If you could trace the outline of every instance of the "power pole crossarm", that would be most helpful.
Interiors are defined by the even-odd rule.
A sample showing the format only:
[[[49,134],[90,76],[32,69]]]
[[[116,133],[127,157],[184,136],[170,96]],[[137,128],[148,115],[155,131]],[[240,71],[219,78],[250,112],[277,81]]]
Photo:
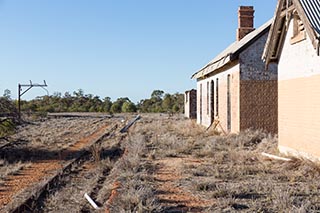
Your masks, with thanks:
[[[21,97],[32,88],[35,87],[40,87],[44,89],[47,93],[48,95],[48,91],[43,87],[47,87],[47,84],[45,79],[43,84],[33,84],[31,80],[30,79],[30,84],[20,84],[19,82],[18,87],[18,106],[19,120],[21,117]],[[23,86],[24,87],[29,87],[24,91],[22,91]]]

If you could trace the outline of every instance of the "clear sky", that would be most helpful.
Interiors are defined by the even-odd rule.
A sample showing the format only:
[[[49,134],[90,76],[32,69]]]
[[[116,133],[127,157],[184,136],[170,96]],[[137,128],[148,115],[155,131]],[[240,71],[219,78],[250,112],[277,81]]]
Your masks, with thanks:
[[[56,92],[72,92],[81,88],[86,93],[97,95],[102,98],[109,96],[114,100],[119,97],[128,97],[134,102],[150,97],[151,92],[157,88],[169,93],[182,92],[196,87],[196,82],[190,79],[191,75],[208,62],[216,55],[235,40],[237,24],[237,8],[241,5],[247,6],[252,5],[255,9],[255,27],[259,27],[274,15],[277,0],[122,0],[0,0],[0,96],[6,88],[12,91],[12,98],[17,98],[17,83],[28,83],[30,79],[35,83],[41,83],[46,80],[50,95]],[[22,98],[30,99],[47,94],[39,88],[34,88]]]

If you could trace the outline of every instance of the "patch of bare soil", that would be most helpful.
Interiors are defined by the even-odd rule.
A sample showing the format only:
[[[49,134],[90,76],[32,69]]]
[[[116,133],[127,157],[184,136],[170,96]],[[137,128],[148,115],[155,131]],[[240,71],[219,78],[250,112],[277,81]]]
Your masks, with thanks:
[[[141,120],[131,132],[131,146],[137,143],[145,145],[140,145],[139,151],[128,149],[129,156],[131,155],[130,163],[134,157],[135,165],[125,164],[135,171],[119,179],[124,189],[119,191],[115,204],[119,206],[109,212],[119,212],[119,210],[133,212],[139,210],[145,213],[147,208],[153,212],[233,212],[237,211],[246,212],[320,212],[320,186],[318,179],[320,172],[319,164],[300,159],[294,159],[290,162],[271,160],[262,156],[262,152],[280,155],[276,149],[277,139],[273,136],[263,132],[248,130],[239,134],[217,135],[215,131],[206,131],[192,121],[179,116],[159,115],[143,115]],[[141,189],[148,189],[148,199],[141,195],[137,197],[144,202],[134,202],[134,195],[141,193]],[[130,181],[130,177],[139,182],[138,186]],[[123,205],[124,201],[131,205]]]
[[[212,205],[213,201],[207,200],[196,196],[179,185],[179,183],[183,178],[183,165],[189,164],[197,166],[198,162],[193,159],[183,158],[176,157],[178,158],[167,158],[160,160],[155,161],[159,168],[155,174],[155,181],[158,185],[156,193],[157,197],[159,201],[163,207],[163,211],[186,212],[198,212]]]
[[[51,171],[56,171],[63,168],[63,161],[67,160],[68,157],[72,154],[83,149],[83,148],[87,146],[100,136],[104,133],[106,127],[103,126],[91,135],[87,137],[82,139],[71,146],[65,150],[62,151],[59,157],[62,159],[39,160],[34,162],[28,167],[20,171],[16,174],[9,175],[3,183],[2,187],[0,187],[0,206],[4,206],[10,202],[11,202],[14,195],[28,187],[34,185],[34,183],[38,183],[47,178],[53,172]]]
[[[59,164],[59,162],[52,160],[48,160],[50,161],[43,161],[35,163],[34,163],[28,167],[20,171],[16,174],[8,175],[0,188],[0,206],[4,206],[11,202],[15,195],[26,188],[34,184],[35,183],[41,182],[41,180],[53,171],[55,171],[59,169],[61,169],[61,164]]]
[[[1,209],[7,206],[13,206],[22,201],[32,194],[36,193],[39,187],[42,187],[46,181],[62,169],[71,160],[79,153],[91,144],[105,133],[111,124],[110,120],[95,118],[87,118],[67,119],[64,118],[60,119],[51,119],[44,122],[40,122],[25,126],[20,129],[18,133],[10,138],[12,144],[0,150],[1,157],[3,162],[3,166],[14,165],[19,164],[18,169],[7,172],[7,175],[1,176],[0,195],[0,207]]]

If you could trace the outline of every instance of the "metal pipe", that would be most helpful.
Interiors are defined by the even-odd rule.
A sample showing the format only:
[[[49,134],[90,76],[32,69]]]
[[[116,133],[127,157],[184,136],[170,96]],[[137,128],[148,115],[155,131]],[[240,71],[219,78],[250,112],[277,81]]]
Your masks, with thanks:
[[[97,205],[90,197],[86,192],[84,195],[84,196],[92,206],[94,209],[100,209]]]

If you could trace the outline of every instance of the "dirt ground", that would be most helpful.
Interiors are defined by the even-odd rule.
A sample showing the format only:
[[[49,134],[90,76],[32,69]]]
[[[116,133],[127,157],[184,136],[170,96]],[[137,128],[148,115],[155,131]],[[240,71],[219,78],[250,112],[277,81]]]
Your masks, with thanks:
[[[219,135],[213,130],[207,131],[191,120],[185,119],[182,115],[152,114],[142,114],[140,119],[130,128],[128,133],[119,133],[119,130],[136,115],[117,115],[113,118],[104,116],[91,116],[87,114],[78,117],[54,117],[28,123],[18,128],[16,133],[2,143],[12,143],[0,149],[0,209],[5,210],[8,206],[22,202],[29,196],[33,196],[32,205],[24,206],[24,212],[196,212],[320,212],[319,181],[320,167],[316,164],[305,160],[295,159],[284,161],[271,160],[261,155],[262,151],[280,156],[276,148],[277,138],[264,132],[248,130],[239,134]],[[100,208],[96,211],[84,197],[86,192]],[[61,175],[50,188],[46,183],[57,174]],[[34,196],[44,185],[48,188],[38,196]],[[85,149],[87,154],[77,160],[81,151]]]
[[[248,130],[239,134],[219,135],[213,130],[206,131],[192,121],[179,116],[157,115],[144,116],[131,132],[132,143],[146,144],[141,146],[140,163],[141,175],[145,181],[141,183],[152,192],[153,202],[149,201],[149,208],[146,201],[144,208],[157,212],[285,212],[320,212],[319,185],[318,179],[320,172],[319,165],[306,160],[294,159],[288,162],[284,161],[270,160],[260,154],[264,152],[280,156],[276,148],[277,140],[275,136],[259,131]],[[128,209],[124,205],[123,209]]]

